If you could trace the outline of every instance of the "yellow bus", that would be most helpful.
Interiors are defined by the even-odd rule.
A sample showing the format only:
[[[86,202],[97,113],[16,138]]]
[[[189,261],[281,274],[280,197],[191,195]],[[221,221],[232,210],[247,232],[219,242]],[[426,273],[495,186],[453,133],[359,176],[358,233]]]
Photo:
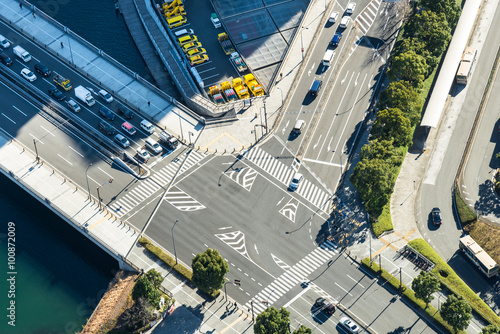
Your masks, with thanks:
[[[462,56],[456,77],[456,82],[459,84],[467,84],[469,78],[472,72],[472,68],[476,58],[477,50],[472,47],[467,47],[464,52]]]
[[[167,23],[169,27],[169,28],[173,29],[172,28],[178,27],[186,23],[187,23],[187,19],[183,16],[181,15],[171,18],[167,19]]]
[[[498,274],[499,270],[499,266],[469,235],[467,235],[459,239],[459,248],[464,251],[468,258],[472,260],[477,267],[488,277],[492,277]]]

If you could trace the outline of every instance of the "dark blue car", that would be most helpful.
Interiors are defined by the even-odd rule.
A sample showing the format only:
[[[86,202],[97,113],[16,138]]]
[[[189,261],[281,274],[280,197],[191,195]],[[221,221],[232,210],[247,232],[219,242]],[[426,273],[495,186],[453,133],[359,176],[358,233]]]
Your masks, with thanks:
[[[115,117],[115,114],[112,113],[112,111],[105,107],[100,107],[99,112],[102,116],[109,120],[113,121]]]

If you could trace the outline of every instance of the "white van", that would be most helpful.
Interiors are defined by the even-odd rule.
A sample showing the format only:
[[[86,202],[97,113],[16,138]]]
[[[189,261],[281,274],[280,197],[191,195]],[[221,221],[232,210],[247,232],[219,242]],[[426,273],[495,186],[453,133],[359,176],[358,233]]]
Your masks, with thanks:
[[[336,11],[332,11],[331,15],[330,16],[329,21],[330,23],[334,23],[336,22],[339,15],[340,14]]]
[[[25,62],[29,62],[31,59],[32,58],[30,54],[24,49],[20,46],[18,45],[13,48],[13,50],[14,54],[18,56],[20,58]]]
[[[350,17],[348,16],[344,16],[341,21],[339,25],[340,28],[345,29],[348,25],[350,21]]]
[[[323,66],[327,66],[328,67],[332,65],[332,62],[335,55],[335,50],[329,50],[331,49],[327,50],[323,58],[322,62]]]
[[[191,29],[181,29],[181,30],[174,32],[175,37],[178,38],[179,38],[186,35],[194,35],[194,31]]]
[[[142,120],[140,124],[141,128],[143,129],[150,134],[153,134],[154,132],[154,128],[153,124],[146,120]]]
[[[2,35],[0,35],[0,44],[1,48],[5,49],[10,47],[10,42]]]

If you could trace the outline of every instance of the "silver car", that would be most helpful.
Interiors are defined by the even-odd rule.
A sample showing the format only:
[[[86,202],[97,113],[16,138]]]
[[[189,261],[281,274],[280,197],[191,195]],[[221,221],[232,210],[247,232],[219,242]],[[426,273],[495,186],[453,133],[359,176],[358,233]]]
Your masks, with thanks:
[[[343,317],[339,320],[339,324],[340,324],[350,333],[355,334],[360,332],[360,329],[358,325],[352,320],[348,317]]]
[[[67,103],[69,109],[71,109],[74,113],[80,112],[81,108],[73,99],[69,99],[66,103]]]

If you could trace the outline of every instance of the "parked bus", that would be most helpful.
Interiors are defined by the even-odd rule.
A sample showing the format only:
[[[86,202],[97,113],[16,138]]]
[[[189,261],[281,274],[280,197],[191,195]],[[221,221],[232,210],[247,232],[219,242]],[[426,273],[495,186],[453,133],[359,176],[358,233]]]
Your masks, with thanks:
[[[459,248],[464,251],[464,252],[487,277],[492,277],[498,274],[499,270],[499,266],[469,235],[467,235],[459,239]]]
[[[462,56],[456,77],[456,82],[459,84],[467,84],[469,78],[471,74],[474,63],[476,58],[477,50],[472,47],[467,47],[464,52]]]

